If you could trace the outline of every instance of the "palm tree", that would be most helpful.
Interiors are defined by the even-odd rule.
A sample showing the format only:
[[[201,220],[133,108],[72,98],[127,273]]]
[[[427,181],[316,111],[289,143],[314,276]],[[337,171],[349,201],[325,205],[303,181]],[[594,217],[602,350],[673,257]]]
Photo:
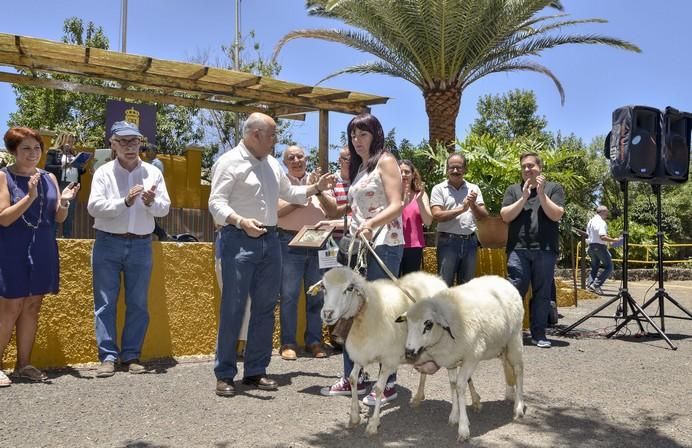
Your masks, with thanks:
[[[564,104],[564,90],[559,80],[549,69],[529,58],[537,56],[544,50],[569,44],[602,44],[637,52],[641,51],[636,45],[616,38],[592,34],[560,34],[561,29],[581,24],[606,23],[606,20],[597,18],[572,20],[565,14],[536,16],[539,12],[549,7],[562,10],[561,2],[552,0],[307,0],[306,5],[309,15],[341,20],[351,28],[343,30],[331,29],[296,30],[285,35],[278,43],[274,53],[274,59],[286,43],[298,38],[312,38],[340,43],[375,56],[378,60],[349,67],[328,76],[321,81],[346,73],[373,73],[384,74],[407,80],[422,91],[429,120],[429,140],[432,145],[439,141],[452,149],[455,136],[455,123],[459,110],[463,91],[474,82],[492,73],[519,71],[531,71],[543,74],[552,79]]]

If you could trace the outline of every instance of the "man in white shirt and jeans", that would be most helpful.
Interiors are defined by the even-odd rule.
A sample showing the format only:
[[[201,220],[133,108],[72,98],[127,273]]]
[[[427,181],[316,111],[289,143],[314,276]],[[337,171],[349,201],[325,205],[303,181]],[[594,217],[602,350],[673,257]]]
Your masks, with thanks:
[[[476,220],[486,217],[488,213],[485,207],[482,194],[478,186],[463,179],[467,169],[465,156],[460,153],[454,153],[447,158],[447,180],[435,185],[431,191],[430,202],[433,218],[437,223],[437,259],[439,275],[450,287],[454,285],[455,277],[458,285],[465,283],[472,279],[475,274],[478,243],[476,235]]]
[[[590,220],[587,225],[587,231],[588,253],[591,260],[591,270],[587,281],[588,285],[588,289],[600,295],[604,294],[601,287],[613,270],[613,265],[611,256],[608,250],[608,243],[620,242],[618,238],[611,238],[607,233],[607,224],[605,221],[610,213],[606,206],[601,205],[596,208],[596,213]],[[604,268],[599,276],[598,272],[602,264]]]
[[[209,210],[216,224],[220,226],[220,245],[223,282],[214,372],[217,379],[215,394],[226,397],[235,395],[234,377],[237,373],[236,346],[248,295],[251,301],[251,314],[244,360],[243,384],[264,390],[275,390],[277,385],[276,381],[267,377],[265,372],[271,357],[275,309],[281,283],[282,256],[277,227],[279,198],[292,203],[305,204],[307,197],[333,187],[334,175],[324,174],[315,185],[292,185],[279,163],[271,154],[276,140],[276,124],[272,118],[262,113],[252,113],[243,125],[243,138],[238,146],[223,154],[213,166]]]
[[[112,124],[110,142],[117,158],[98,168],[94,174],[87,208],[94,221],[96,233],[92,256],[96,338],[101,365],[97,371],[96,377],[113,376],[117,359],[132,373],[142,373],[146,371],[139,361],[142,346],[149,322],[148,305],[148,291],[152,267],[151,234],[154,229],[154,218],[168,215],[170,201],[162,173],[154,166],[140,161],[139,148],[142,142],[142,135],[136,125],[123,121]],[[121,350],[117,347],[116,314],[121,272],[124,276],[126,313]]]

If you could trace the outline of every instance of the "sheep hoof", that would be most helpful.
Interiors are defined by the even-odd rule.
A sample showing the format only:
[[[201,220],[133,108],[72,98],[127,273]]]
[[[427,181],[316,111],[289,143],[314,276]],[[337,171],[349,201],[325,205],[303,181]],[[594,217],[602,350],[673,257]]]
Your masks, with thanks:
[[[470,435],[470,431],[468,427],[469,426],[464,427],[460,426],[458,432],[457,442],[463,442],[469,439]]]
[[[376,435],[378,431],[379,422],[371,421],[367,425],[366,429],[366,433],[370,436]]]
[[[425,397],[419,397],[415,396],[411,401],[411,407],[416,407],[420,406],[421,402],[423,401]]]
[[[448,420],[448,424],[451,426],[455,426],[457,425],[459,421],[458,419],[458,415],[450,415]]]
[[[360,416],[358,415],[354,418],[350,418],[348,425],[349,428],[352,428],[358,426],[360,423]]]
[[[517,420],[521,418],[525,415],[525,406],[522,404],[521,404],[517,406],[516,405],[514,415],[514,419]]]
[[[472,408],[476,413],[480,413],[482,409],[482,405],[481,402],[473,402],[472,404]]]

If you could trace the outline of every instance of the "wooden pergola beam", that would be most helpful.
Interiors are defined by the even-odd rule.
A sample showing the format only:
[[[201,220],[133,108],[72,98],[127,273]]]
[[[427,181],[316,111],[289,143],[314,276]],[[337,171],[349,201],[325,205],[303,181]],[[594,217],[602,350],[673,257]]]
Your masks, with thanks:
[[[296,88],[292,89],[287,92],[287,95],[294,96],[311,93],[314,91],[314,87],[310,86],[303,86]]]
[[[182,97],[169,94],[140,91],[82,84],[73,82],[51,79],[38,78],[22,75],[0,72],[0,82],[6,82],[37,87],[108,96],[116,98],[126,99],[126,98],[158,103],[168,103],[183,106],[246,113],[259,112],[272,114],[276,113],[268,108],[240,106],[229,103],[211,101],[200,99]]]
[[[322,101],[329,101],[348,98],[350,96],[351,92],[347,91],[340,91],[342,92],[338,92],[322,95],[317,96],[312,98],[312,99],[316,99]]]
[[[67,64],[63,61],[44,57],[13,55],[3,57],[4,61],[16,67],[31,70],[37,70],[49,72],[56,72],[105,80],[123,80],[143,88],[174,88],[192,92],[201,92],[215,94],[236,96],[279,105],[291,105],[308,107],[313,110],[320,109],[331,110],[351,114],[360,114],[364,106],[357,103],[337,103],[317,98],[308,98],[288,95],[256,89],[242,88],[201,80],[195,81],[183,78],[177,78],[108,67],[99,66],[97,70],[93,65],[76,62]]]

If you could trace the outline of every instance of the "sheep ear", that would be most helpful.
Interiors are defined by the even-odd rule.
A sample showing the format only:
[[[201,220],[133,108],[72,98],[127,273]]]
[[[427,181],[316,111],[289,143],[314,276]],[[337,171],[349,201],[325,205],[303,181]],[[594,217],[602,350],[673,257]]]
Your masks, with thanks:
[[[433,322],[443,328],[449,335],[452,339],[456,339],[455,338],[451,331],[451,327],[446,318],[442,312],[436,305],[433,310],[432,318]]]
[[[400,323],[407,322],[407,314],[405,311],[404,313],[397,317],[395,320],[396,323]]]
[[[316,283],[309,287],[307,293],[310,295],[316,295],[324,289],[323,282],[323,280],[320,280],[320,281]]]

